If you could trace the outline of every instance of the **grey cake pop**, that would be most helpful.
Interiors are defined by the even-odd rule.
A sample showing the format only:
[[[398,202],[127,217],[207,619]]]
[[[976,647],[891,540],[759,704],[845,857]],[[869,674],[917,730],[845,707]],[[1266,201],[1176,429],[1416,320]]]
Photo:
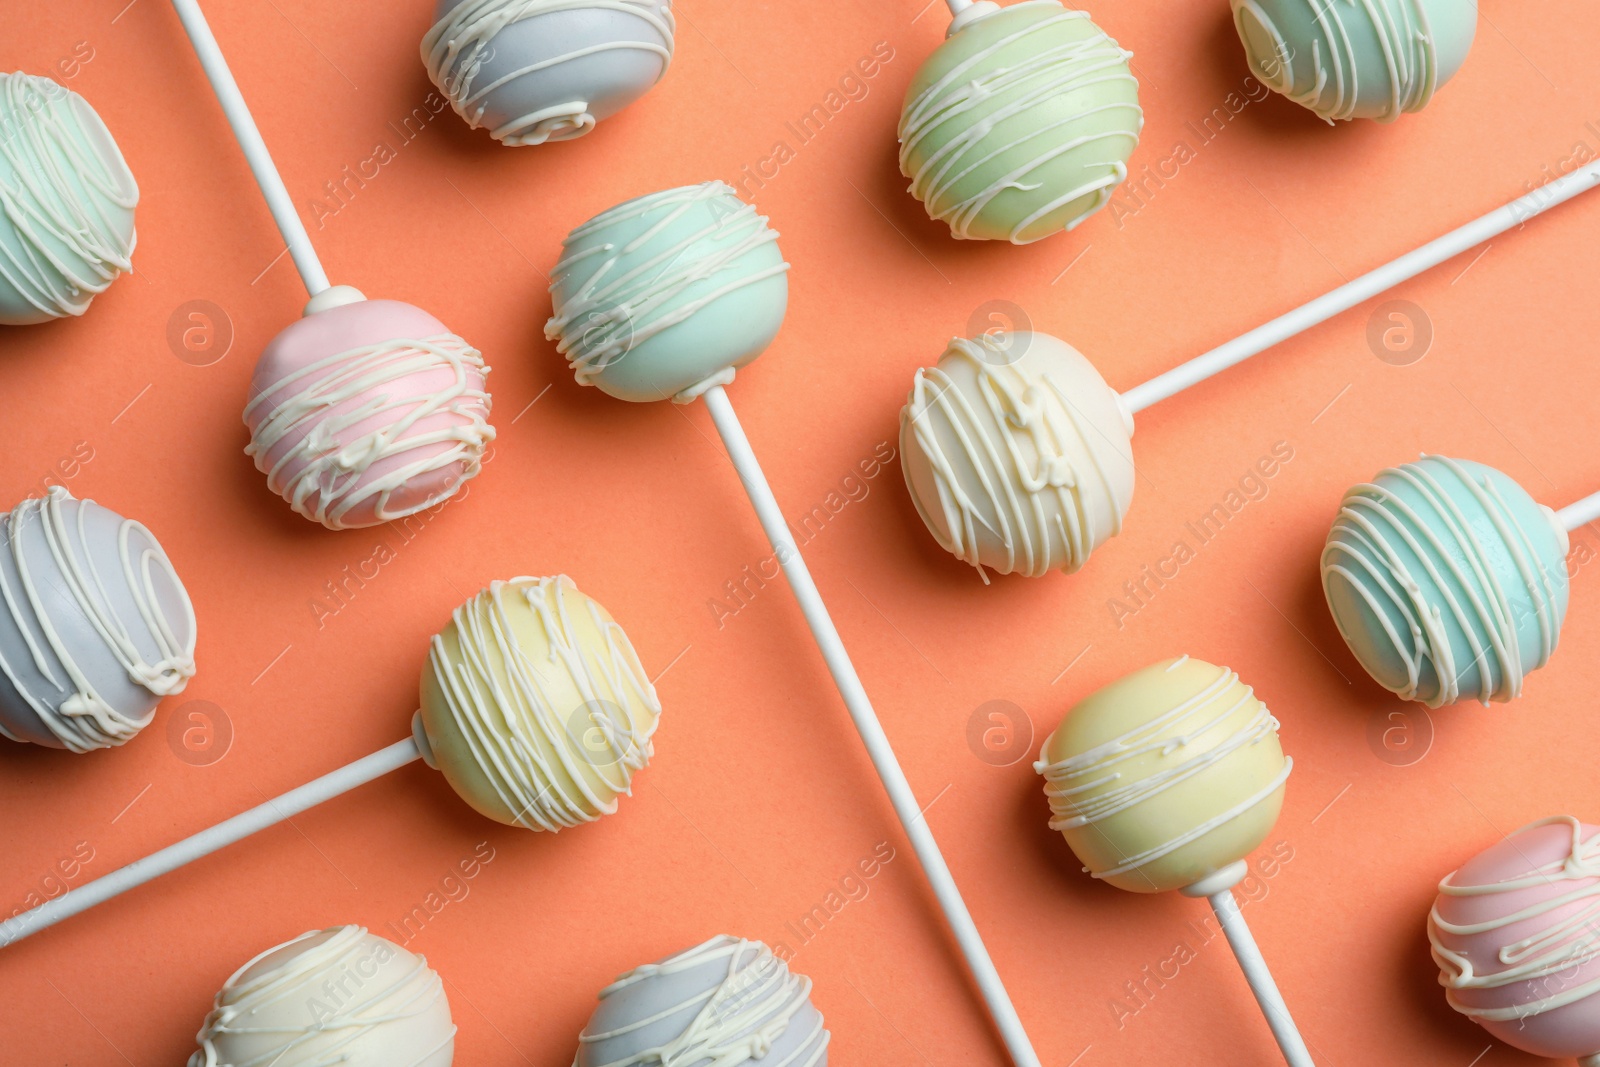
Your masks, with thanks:
[[[675,26],[670,0],[439,0],[434,27],[423,38],[421,53],[430,78],[472,128],[487,127],[496,139],[511,147],[579,137],[644,94],[665,74],[673,55]]]
[[[765,1067],[825,1067],[830,1036],[810,998],[811,980],[790,972],[764,943],[722,935],[657,963],[644,965],[619,978],[600,993],[600,1004],[581,1036],[573,1067],[637,1067],[670,1062],[675,1067],[731,1067],[748,1062]]]
[[[145,527],[56,486],[43,498],[26,499],[0,521],[0,736],[80,753],[124,744],[149,723],[161,698],[180,692],[194,673],[195,615],[186,591],[161,546]]]

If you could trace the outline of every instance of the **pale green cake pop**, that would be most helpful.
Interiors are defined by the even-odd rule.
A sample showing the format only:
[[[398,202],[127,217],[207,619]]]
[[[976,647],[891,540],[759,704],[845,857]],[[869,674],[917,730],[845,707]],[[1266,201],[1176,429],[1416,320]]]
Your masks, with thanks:
[[[1329,121],[1368,118],[1391,122],[1403,113],[1421,110],[1462,64],[1473,41],[1477,17],[1477,0],[1231,0],[1235,23],[1254,72],[1265,84]]]
[[[1074,227],[1105,205],[1124,178],[1143,123],[1136,82],[1127,63],[1131,55],[1080,11],[1070,11],[1055,0],[1025,0],[1002,9],[986,1],[963,10],[952,25],[949,37],[917,72],[908,91],[899,127],[901,169],[932,218],[946,221],[957,239],[1007,240],[1022,245]]]

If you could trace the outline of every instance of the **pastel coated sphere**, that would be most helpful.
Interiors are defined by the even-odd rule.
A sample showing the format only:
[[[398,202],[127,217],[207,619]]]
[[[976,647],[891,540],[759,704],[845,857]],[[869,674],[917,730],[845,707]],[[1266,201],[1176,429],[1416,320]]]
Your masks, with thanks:
[[[79,501],[58,485],[43,499],[27,499],[0,520],[0,736],[81,753],[125,744],[151,722],[159,701],[182,691],[195,672],[196,620],[191,602],[174,568],[150,530],[88,500]]]
[[[1442,880],[1428,922],[1428,936],[1450,1006],[1477,1022],[1496,1039],[1534,1055],[1563,1059],[1578,1057],[1583,1065],[1600,1064],[1600,957],[1593,926],[1595,909],[1600,906],[1600,828],[1565,815],[1536,822],[1495,843]]]
[[[498,822],[549,832],[590,822],[616,810],[619,797],[629,793],[633,775],[649,762],[661,706],[625,631],[602,606],[582,593],[570,579],[563,577],[498,581],[456,610],[449,625],[433,639],[428,665],[422,677],[420,722],[429,760],[472,807]]]
[[[567,359],[578,381],[628,401],[690,400],[712,384],[724,383],[768,348],[783,323],[788,299],[787,265],[765,218],[722,182],[714,181],[648,195],[614,207],[571,231],[551,278],[553,314],[544,331]]]
[[[94,297],[130,268],[136,242],[134,213],[139,197],[138,186],[113,137],[96,112],[82,97],[48,78],[18,73],[0,74],[0,324],[24,325],[84,314]]]
[[[579,137],[644,94],[664,76],[673,56],[675,26],[670,0],[438,0],[434,26],[423,39],[421,52],[429,77],[472,128],[487,127],[496,139],[509,146],[533,145]]]
[[[1418,461],[1387,470],[1347,492],[1321,557],[1322,584],[1337,627],[1356,658],[1376,681],[1401,697],[1438,707],[1472,695],[1486,704],[1519,696],[1526,674],[1547,662],[1557,642],[1568,604],[1567,534],[1549,509],[1538,504],[1510,477],[1483,464],[1427,455]]]
[[[334,1063],[344,1067],[451,1067],[456,1033],[442,981],[423,958],[356,925],[306,933],[251,960],[225,983],[197,1038],[200,1048],[190,1056],[187,1067],[325,1067]]]
[[[964,21],[918,70],[908,90],[899,126],[900,168],[932,218],[948,222],[954,237],[1029,243],[1072,228],[1106,205],[1124,177],[1143,124],[1137,83],[1127,63],[1131,56],[1082,12],[1069,10],[1056,0],[1025,0]]]
[[[331,529],[366,527],[403,518],[437,505],[457,493],[479,470],[495,429],[488,424],[491,402],[486,383],[489,370],[479,352],[425,311],[400,301],[366,300],[347,287],[337,287],[311,302],[314,310],[279,333],[263,352],[255,370],[244,418],[252,437],[246,450],[276,492],[300,514]]]
[[[1459,70],[1472,44],[1477,20],[1477,0],[1252,0],[1230,0],[1236,26],[1253,72],[1263,83],[1329,121],[1369,118],[1387,122],[1427,106],[1438,89]]]
[[[1100,689],[1074,706],[1044,745],[1036,770],[1044,776],[1052,813],[1051,828],[1059,830],[1088,873],[1126,891],[1152,893],[1189,887],[1239,862],[1265,840],[1277,820],[1292,762],[1281,752],[1277,721],[1233,671],[1187,657],[1154,664]]]
[[[900,421],[901,462],[909,491],[923,521],[943,549],[978,568],[1038,577],[1057,569],[1070,572],[1080,569],[1096,547],[1120,531],[1134,491],[1131,415],[1089,361],[1065,342],[1044,333],[1017,331],[984,334],[975,339],[954,339],[935,367],[918,370]]]
[[[573,1067],[642,1067],[647,1064],[669,1064],[673,1067],[717,1067],[744,1064],[777,1067],[826,1067],[830,1034],[809,998],[811,980],[791,973],[764,943],[720,935],[694,948],[629,972],[600,993],[601,1003],[581,1035]]]

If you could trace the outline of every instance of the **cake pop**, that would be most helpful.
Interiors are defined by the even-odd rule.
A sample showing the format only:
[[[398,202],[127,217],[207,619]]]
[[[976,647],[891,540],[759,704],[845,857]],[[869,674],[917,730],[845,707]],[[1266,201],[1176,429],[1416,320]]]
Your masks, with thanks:
[[[995,330],[973,339],[954,339],[935,368],[918,369],[901,415],[900,452],[905,480],[919,514],[940,546],[980,570],[1041,576],[1054,569],[1077,571],[1097,546],[1119,531],[1132,497],[1133,471],[1129,443],[1135,414],[1328,319],[1595,186],[1600,180],[1600,161],[1551,182],[1192,360],[1118,395],[1073,347],[1042,332]]]
[[[1385,122],[1426,107],[1436,91],[1461,68],[1475,36],[1477,8],[1476,0],[1369,0],[1363,3],[1319,3],[1314,0],[1230,0],[1236,27],[1254,74],[1267,86],[1317,114],[1330,125],[1337,120],[1370,118]]]
[[[455,1029],[441,977],[428,966],[424,958],[354,925],[309,932],[256,956],[227,980],[196,1039],[200,1048],[189,1058],[188,1067],[222,1067],[269,1064],[273,1067],[321,1067],[336,1063],[344,1067],[448,1067],[453,1062]]]
[[[900,170],[912,182],[909,189],[934,219],[945,221],[957,239],[1007,240],[1024,245],[1074,227],[1107,204],[1123,178],[1143,125],[1137,82],[1127,63],[1131,56],[1082,12],[1069,10],[1056,0],[1024,0],[1004,8],[990,2],[951,1],[955,15],[947,39],[913,76],[899,124]]]
[[[1497,1040],[1537,1056],[1577,1060],[1582,1067],[1600,1067],[1600,942],[1595,925],[1600,916],[1600,828],[1560,815],[1530,824],[1484,850],[1442,880],[1427,925],[1433,956],[1450,1005],[1479,1024]]]
[[[480,353],[433,316],[407,303],[367,299],[357,288],[330,283],[197,0],[171,0],[310,296],[302,319],[285,328],[265,349],[256,368],[243,418],[252,435],[247,451],[273,488],[299,513],[334,530],[379,525],[431,508],[455,495],[479,471],[495,431],[488,421],[492,403],[485,384],[489,370]]]
[[[787,307],[787,267],[765,218],[720,181],[643,196],[606,211],[572,231],[551,279],[553,313],[545,332],[568,359],[578,381],[625,400],[667,399],[684,404],[702,398],[826,663],[1016,1067],[1038,1067],[1038,1059],[875,712],[740,423],[724,387],[773,340]]]
[[[465,801],[485,816],[510,825],[551,832],[593,821],[616,810],[618,798],[630,792],[633,774],[648,764],[661,708],[653,687],[623,630],[602,606],[582,593],[568,577],[496,581],[456,611],[449,624],[434,639],[420,686],[421,704],[407,738],[0,924],[0,946],[7,945],[421,758],[440,772]]]
[[[1089,874],[1130,892],[1155,893],[1177,889],[1186,895],[1207,897],[1217,915],[1285,1057],[1291,1067],[1310,1067],[1310,1057],[1230,890],[1248,873],[1244,858],[1264,841],[1278,818],[1293,761],[1280,749],[1277,720],[1233,671],[1185,656],[1153,664],[1098,690],[1075,705],[1046,740],[1034,769],[1043,776],[1052,814],[1050,827],[1060,831]]]
[[[1120,531],[1133,494],[1132,416],[1089,361],[1071,346],[1047,334],[1022,331],[953,340],[936,367],[918,371],[901,417],[900,446],[908,488],[925,524],[945,550],[979,568],[1038,577],[1052,570],[1077,571],[1096,547]]]
[[[628,972],[599,993],[601,1003],[580,1036],[573,1067],[629,1067],[652,1063],[669,1063],[692,1067],[760,1063],[765,1067],[825,1067],[830,1035],[818,1010],[810,1003],[811,980],[790,972],[764,943],[723,935],[663,960]]]
[[[279,333],[261,354],[243,416],[252,438],[246,449],[270,484],[301,515],[335,530],[383,524],[425,510],[449,498],[481,470],[484,453],[495,432],[488,422],[491,400],[485,386],[488,369],[479,352],[422,309],[393,300],[367,300],[349,286],[325,289],[308,304],[306,316]]]
[[[109,130],[86,100],[47,77],[0,72],[0,324],[24,325],[84,314],[94,297],[105,290],[120,274],[130,271],[135,242],[134,210],[139,198],[138,186]]]
[[[718,180],[643,196],[614,207],[571,231],[550,280],[554,312],[545,333],[567,359],[580,384],[592,385],[617,398],[631,401],[690,400],[713,381],[724,384],[769,346],[781,326],[787,307],[787,265],[765,218]]]
[[[1375,680],[1399,696],[1437,708],[1471,694],[1486,705],[1519,697],[1527,674],[1545,665],[1555,648],[1568,605],[1568,531],[1591,519],[1581,503],[1559,514],[1535,502],[1509,475],[1477,462],[1426,454],[1416,462],[1385,470],[1346,493],[1321,557],[1322,585],[1334,620],[1351,651]]]
[[[194,673],[196,621],[191,602],[172,564],[149,529],[91,501],[75,499],[64,487],[52,486],[45,497],[26,499],[0,520],[0,655],[0,736],[80,753],[123,745],[150,723],[159,700],[182,691]]]
[[[673,58],[675,25],[670,0],[438,0],[434,25],[422,40],[421,53],[430,78],[471,128],[488,127],[493,138],[508,146],[534,145],[580,137],[643,95],[664,76]]]

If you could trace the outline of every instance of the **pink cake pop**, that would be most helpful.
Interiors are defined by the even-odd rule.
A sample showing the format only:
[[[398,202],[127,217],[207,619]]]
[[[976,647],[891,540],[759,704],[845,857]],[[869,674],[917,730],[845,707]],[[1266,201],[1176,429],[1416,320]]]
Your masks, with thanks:
[[[333,529],[370,526],[422,511],[448,498],[480,471],[483,451],[495,433],[487,422],[490,404],[482,355],[423,309],[393,300],[367,300],[348,286],[325,289],[308,304],[306,316],[285,329],[265,349],[257,365],[244,418],[251,433],[250,454],[270,484],[298,513]]]
[[[252,438],[247,450],[274,489],[304,516],[333,529],[370,526],[398,519],[445,501],[478,473],[494,430],[488,423],[487,367],[478,351],[422,309],[395,301],[369,301],[354,287],[332,286],[197,0],[171,0],[310,296],[303,319],[288,326],[267,346],[256,368],[244,417]]]
[[[1538,1056],[1578,1059],[1582,1067],[1600,1067],[1600,944],[1600,829],[1569,816],[1556,816],[1527,825],[1477,855],[1443,880],[1427,926],[1432,952],[1451,1006],[1476,1021],[1496,1039]]]

